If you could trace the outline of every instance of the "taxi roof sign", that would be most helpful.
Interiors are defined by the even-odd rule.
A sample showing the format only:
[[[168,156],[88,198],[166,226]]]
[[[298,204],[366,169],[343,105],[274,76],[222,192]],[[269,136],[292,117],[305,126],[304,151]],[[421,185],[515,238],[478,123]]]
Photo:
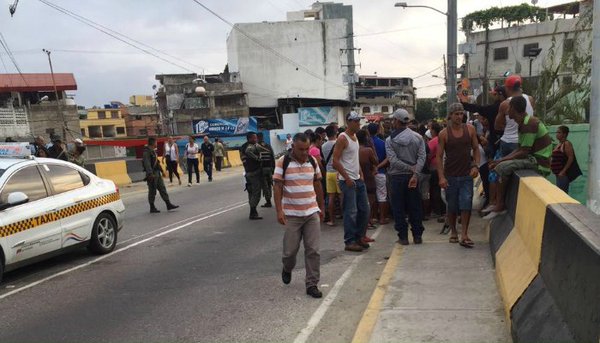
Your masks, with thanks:
[[[0,143],[0,157],[24,158],[28,158],[31,156],[31,152],[30,143],[26,142],[18,142],[16,143]]]

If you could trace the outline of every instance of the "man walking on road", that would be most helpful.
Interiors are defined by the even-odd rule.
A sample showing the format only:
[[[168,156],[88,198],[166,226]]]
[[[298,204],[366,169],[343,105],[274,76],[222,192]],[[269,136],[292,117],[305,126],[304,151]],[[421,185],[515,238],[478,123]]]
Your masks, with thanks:
[[[385,143],[386,153],[389,163],[388,174],[390,178],[391,190],[391,201],[395,222],[394,226],[399,238],[398,243],[402,245],[408,245],[408,225],[405,218],[405,212],[407,208],[414,244],[421,244],[424,227],[422,223],[423,213],[421,193],[418,188],[418,175],[422,170],[426,160],[425,142],[419,134],[408,128],[410,121],[409,113],[404,109],[398,109],[393,114],[393,126],[394,130]]]
[[[339,135],[334,148],[333,157],[333,166],[338,172],[338,183],[343,195],[343,207],[344,237],[345,251],[361,252],[365,249],[369,248],[369,244],[362,242],[363,230],[367,225],[369,217],[369,206],[364,179],[359,161],[359,145],[356,134],[360,129],[360,120],[363,118],[353,111],[346,116],[347,126],[347,130]]]
[[[473,192],[473,179],[477,177],[480,157],[479,150],[479,145],[475,128],[467,124],[463,124],[464,109],[461,103],[454,103],[449,107],[450,118],[448,127],[439,133],[439,144],[437,152],[437,163],[440,188],[446,189],[447,209],[447,214],[451,232],[450,243],[459,243],[456,225],[457,216],[461,214],[461,223],[462,229],[460,241],[460,245],[467,248],[471,248],[475,245],[468,235],[469,224],[471,215]]]
[[[220,139],[216,138],[215,139],[215,169],[220,172],[222,168],[222,165],[225,154],[225,149],[223,144]]]
[[[201,146],[201,152],[203,156],[203,166],[204,170],[208,177],[208,181],[212,183],[212,168],[214,152],[215,148],[213,144],[209,140],[208,136],[204,136],[202,145]]]
[[[174,205],[170,202],[162,176],[162,169],[158,161],[157,156],[155,151],[156,147],[156,138],[150,137],[143,153],[143,166],[146,174],[146,178],[148,189],[148,199],[150,206],[150,213],[159,213],[160,211],[155,207],[154,203],[157,190],[163,200],[166,204],[168,210],[177,209],[179,206]]]
[[[247,132],[247,142],[242,146],[243,152],[241,156],[245,171],[246,185],[246,189],[248,193],[250,210],[249,219],[252,220],[264,219],[259,216],[256,207],[257,207],[261,197],[262,171],[262,166],[260,158],[260,152],[257,143],[257,135],[253,132]]]
[[[323,219],[324,212],[323,199],[323,192],[321,184],[321,172],[316,162],[308,153],[310,143],[308,137],[302,133],[294,135],[292,151],[284,156],[277,160],[273,178],[275,182],[274,191],[278,222],[286,227],[283,242],[283,254],[282,261],[283,265],[282,276],[283,283],[289,284],[291,280],[291,274],[296,264],[296,256],[302,239],[304,243],[306,276],[305,282],[306,293],[314,298],[322,298],[322,293],[317,287],[320,277],[320,223]]]
[[[273,174],[275,167],[275,161],[274,152],[272,148],[269,144],[264,141],[263,133],[258,133],[257,136],[258,141],[257,145],[259,149],[260,158],[262,167],[262,174],[261,185],[262,193],[264,197],[266,202],[260,207],[267,208],[271,208],[272,206],[271,199],[272,195],[273,179]]]

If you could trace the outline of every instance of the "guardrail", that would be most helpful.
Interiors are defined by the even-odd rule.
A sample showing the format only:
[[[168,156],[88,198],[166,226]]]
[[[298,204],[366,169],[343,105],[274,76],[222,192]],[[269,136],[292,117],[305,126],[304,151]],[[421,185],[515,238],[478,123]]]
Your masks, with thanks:
[[[514,342],[599,342],[600,336],[600,218],[545,179],[531,171],[519,171],[511,179],[506,199],[508,214],[497,218],[490,223],[490,248],[496,267],[497,279]]]

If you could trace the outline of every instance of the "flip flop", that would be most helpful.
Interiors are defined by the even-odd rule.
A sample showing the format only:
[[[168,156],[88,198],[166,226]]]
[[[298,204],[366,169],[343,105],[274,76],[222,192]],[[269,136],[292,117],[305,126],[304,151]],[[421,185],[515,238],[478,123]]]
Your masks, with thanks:
[[[446,234],[450,231],[450,227],[449,224],[444,224],[443,228],[442,229],[439,234]]]
[[[332,227],[336,225],[332,222],[330,221],[329,221],[328,220],[325,224]]]
[[[462,246],[466,248],[472,248],[474,247],[474,243],[470,240],[462,240],[458,243]]]
[[[450,237],[449,239],[449,243],[459,243],[458,237]]]

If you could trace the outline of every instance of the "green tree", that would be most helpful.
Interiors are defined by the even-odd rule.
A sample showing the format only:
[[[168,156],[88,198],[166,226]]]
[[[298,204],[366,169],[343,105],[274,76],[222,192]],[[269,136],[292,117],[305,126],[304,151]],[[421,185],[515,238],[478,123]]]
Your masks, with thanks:
[[[415,118],[419,121],[425,121],[433,118],[436,116],[437,108],[436,109],[437,103],[437,98],[424,98],[422,99],[417,99],[417,108],[415,114]]]

